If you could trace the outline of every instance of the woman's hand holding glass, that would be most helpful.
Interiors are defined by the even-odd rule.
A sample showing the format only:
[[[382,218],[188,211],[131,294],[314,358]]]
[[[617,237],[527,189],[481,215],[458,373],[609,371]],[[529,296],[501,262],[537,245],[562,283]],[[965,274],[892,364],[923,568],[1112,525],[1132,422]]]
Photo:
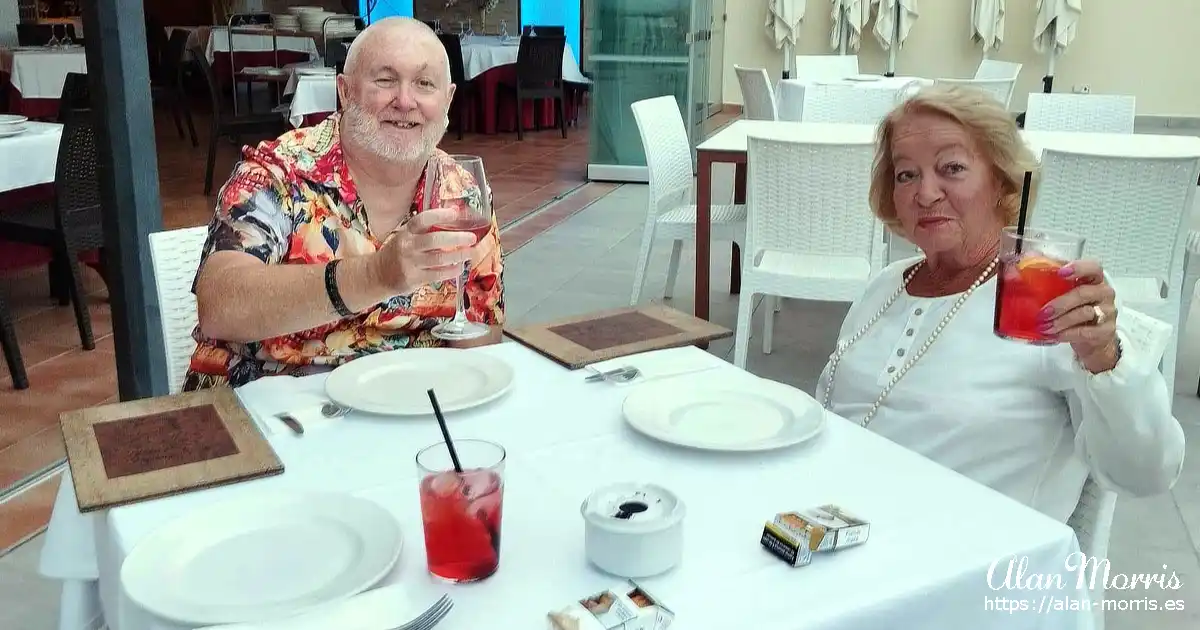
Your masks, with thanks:
[[[1058,272],[1064,277],[1075,281],[1078,286],[1047,304],[1040,314],[1044,331],[1061,342],[1070,343],[1079,361],[1091,372],[1098,373],[1113,369],[1120,357],[1117,346],[1115,292],[1105,279],[1102,267],[1097,261],[1079,260],[1065,266]]]

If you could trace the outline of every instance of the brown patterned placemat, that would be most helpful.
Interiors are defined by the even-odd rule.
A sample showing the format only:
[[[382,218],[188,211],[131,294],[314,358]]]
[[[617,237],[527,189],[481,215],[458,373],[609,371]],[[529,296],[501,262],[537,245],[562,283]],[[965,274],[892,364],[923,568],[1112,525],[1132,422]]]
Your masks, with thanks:
[[[590,364],[649,351],[691,345],[731,336],[731,330],[669,307],[656,305],[623,308],[585,315],[549,323],[504,330],[512,338],[571,369],[577,369]]]
[[[220,387],[201,391],[107,405],[63,413],[60,422],[79,507],[84,512],[282,473],[283,466],[271,446],[259,432],[231,388]]]

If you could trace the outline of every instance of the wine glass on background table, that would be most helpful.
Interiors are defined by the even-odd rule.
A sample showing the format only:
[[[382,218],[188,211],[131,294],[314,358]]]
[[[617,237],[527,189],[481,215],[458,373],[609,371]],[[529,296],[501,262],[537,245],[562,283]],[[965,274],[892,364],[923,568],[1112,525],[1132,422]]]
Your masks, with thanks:
[[[434,168],[430,171],[435,177],[426,176],[426,206],[456,209],[457,215],[453,221],[434,226],[431,231],[455,231],[471,233],[481,242],[491,230],[493,223],[491,195],[482,158],[468,155],[456,155],[434,158]],[[461,273],[456,281],[456,310],[454,318],[435,327],[431,332],[435,337],[445,340],[471,340],[487,335],[491,328],[485,324],[467,320],[465,305],[465,283],[469,273],[469,262],[465,262]],[[446,174],[457,168],[464,176],[464,181],[441,184]]]

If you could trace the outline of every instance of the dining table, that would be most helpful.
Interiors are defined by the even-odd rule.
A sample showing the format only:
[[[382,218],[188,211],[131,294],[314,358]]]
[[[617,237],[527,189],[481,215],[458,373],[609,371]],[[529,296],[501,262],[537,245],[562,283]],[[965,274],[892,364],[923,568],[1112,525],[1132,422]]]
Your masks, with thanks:
[[[9,111],[35,118],[52,118],[57,115],[59,99],[68,73],[87,73],[86,55],[83,46],[74,45],[65,47],[25,46],[8,49],[0,48],[0,77],[9,93]]]
[[[0,137],[0,193],[51,183],[54,181],[59,147],[63,129],[62,124],[36,121],[27,121],[23,132],[15,135]]]
[[[906,76],[859,75],[838,79],[782,79],[775,86],[774,90],[779,121],[803,121],[804,102],[806,90],[813,85],[841,85],[853,87],[857,90],[883,90],[891,93],[933,84],[933,80],[920,77]]]
[[[748,158],[748,137],[754,136],[801,143],[874,143],[878,125],[752,120],[740,119],[719,130],[697,145],[696,232],[694,315],[707,321],[710,317],[710,287],[712,176],[714,164],[732,164],[735,170],[734,187],[734,204],[746,204],[746,182]],[[1021,130],[1021,136],[1037,157],[1046,149],[1101,155],[1141,158],[1193,156],[1200,152],[1200,136],[1187,135],[1030,131]],[[737,294],[740,290],[739,265],[734,265],[730,291]]]
[[[387,417],[357,413],[306,425],[303,436],[288,430],[275,414],[322,404],[329,375],[264,377],[235,391],[285,467],[283,474],[80,514],[69,472],[64,473],[40,560],[41,574],[63,582],[62,630],[83,628],[102,620],[110,630],[175,630],[189,628],[139,608],[123,589],[123,563],[157,530],[240,500],[316,492],[342,493],[371,500],[393,515],[405,539],[400,558],[381,584],[399,584],[419,598],[448,594],[456,605],[438,629],[545,628],[546,615],[621,581],[587,561],[581,503],[596,488],[622,481],[656,484],[674,493],[685,506],[681,560],[672,570],[637,581],[676,615],[675,627],[699,630],[737,627],[848,630],[867,628],[1085,630],[1092,627],[1091,612],[1045,609],[1046,596],[1065,602],[1087,596],[1067,574],[1062,590],[1027,592],[1011,575],[1016,562],[1024,575],[1060,574],[1079,548],[1074,532],[1065,525],[827,411],[797,389],[822,429],[805,442],[772,450],[733,452],[681,447],[634,430],[622,410],[627,398],[646,388],[759,387],[764,380],[696,347],[673,348],[619,359],[626,365],[667,357],[675,371],[645,371],[645,379],[622,383],[586,380],[589,370],[569,369],[518,342],[506,342],[459,352],[480,353],[512,367],[510,389],[491,402],[445,415],[451,439],[483,439],[499,444],[507,451],[499,571],[481,582],[455,586],[432,578],[427,570],[418,493],[417,450],[444,441],[434,416]],[[817,554],[808,566],[793,567],[765,550],[760,541],[766,523],[778,513],[827,504],[837,504],[870,523],[869,537],[859,546]],[[1033,612],[1001,612],[1000,598],[1032,603]],[[166,566],[154,579],[171,579]],[[266,580],[270,570],[254,568]]]

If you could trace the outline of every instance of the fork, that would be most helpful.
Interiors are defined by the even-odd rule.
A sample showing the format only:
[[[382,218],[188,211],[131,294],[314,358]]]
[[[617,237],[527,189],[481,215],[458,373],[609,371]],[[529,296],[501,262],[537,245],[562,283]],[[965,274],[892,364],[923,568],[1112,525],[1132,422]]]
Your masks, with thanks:
[[[443,595],[440,599],[431,606],[426,612],[409,622],[405,624],[392,629],[393,630],[430,630],[440,623],[450,611],[453,607],[453,603],[450,599],[448,595]]]

